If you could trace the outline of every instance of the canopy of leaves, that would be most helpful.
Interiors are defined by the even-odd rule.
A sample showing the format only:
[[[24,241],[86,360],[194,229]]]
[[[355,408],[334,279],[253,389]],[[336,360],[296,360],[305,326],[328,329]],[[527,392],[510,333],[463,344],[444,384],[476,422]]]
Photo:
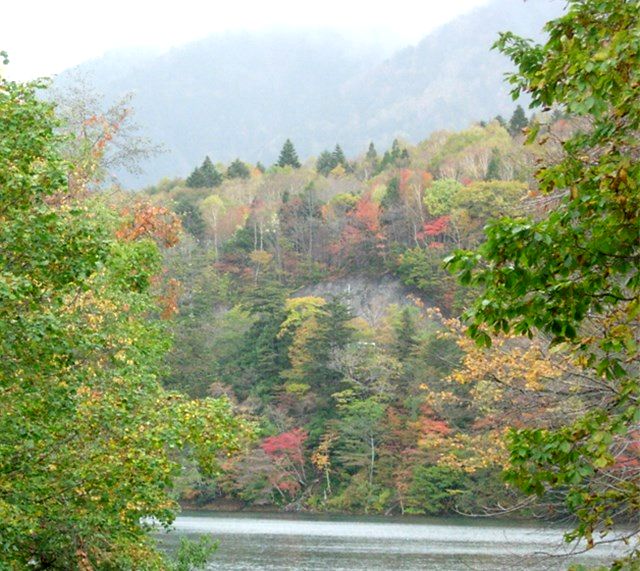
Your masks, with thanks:
[[[526,218],[497,220],[487,227],[487,241],[475,252],[459,252],[449,262],[462,281],[485,287],[484,293],[468,313],[471,334],[481,343],[490,344],[488,332],[511,331],[532,336],[541,331],[551,336],[555,344],[566,343],[574,348],[582,364],[611,383],[611,393],[576,422],[557,430],[521,430],[511,436],[512,467],[508,477],[528,492],[543,494],[546,490],[567,489],[566,503],[579,520],[572,538],[586,538],[592,546],[595,532],[606,533],[617,515],[637,513],[640,492],[636,470],[628,471],[622,482],[614,480],[608,469],[614,462],[616,440],[637,430],[640,419],[638,375],[638,347],[640,304],[640,148],[638,142],[640,121],[640,12],[637,0],[570,0],[568,14],[547,24],[548,41],[540,46],[506,32],[495,45],[517,65],[517,71],[510,76],[514,96],[527,91],[535,107],[561,106],[578,119],[579,128],[562,142],[562,156],[557,162],[545,165],[536,175],[541,189],[552,197],[548,211],[540,219]],[[530,140],[537,138],[538,127],[531,129]]]
[[[175,218],[163,207],[134,207],[122,216],[100,196],[78,198],[68,192],[68,166],[60,159],[61,147],[53,107],[37,96],[38,84],[0,83],[0,123],[3,127],[0,148],[0,347],[3,357],[0,369],[0,555],[3,568],[96,569],[166,569],[169,565],[148,534],[151,519],[167,527],[178,511],[169,493],[179,466],[170,451],[190,443],[189,454],[208,474],[217,471],[217,454],[237,450],[244,423],[234,417],[226,400],[190,402],[179,395],[165,392],[157,381],[161,360],[169,344],[164,322],[148,318],[163,311],[158,302],[165,294],[152,288],[153,277],[159,273],[161,258],[159,244],[173,244],[176,232]]]

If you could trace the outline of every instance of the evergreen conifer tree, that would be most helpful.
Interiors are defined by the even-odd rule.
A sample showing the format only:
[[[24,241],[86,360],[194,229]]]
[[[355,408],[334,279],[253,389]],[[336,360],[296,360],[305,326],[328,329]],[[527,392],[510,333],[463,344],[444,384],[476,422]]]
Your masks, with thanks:
[[[226,175],[229,179],[237,178],[246,179],[250,178],[250,172],[248,167],[238,158],[229,165]]]
[[[393,349],[396,357],[402,362],[406,361],[415,350],[418,345],[417,339],[418,333],[414,316],[413,316],[410,308],[406,307],[401,311],[398,321],[394,326],[394,336]]]
[[[196,168],[189,176],[186,181],[186,186],[190,188],[212,188],[218,186],[222,183],[223,177],[217,170],[208,156],[206,156],[201,166]]]
[[[401,155],[401,151],[399,142],[397,138],[393,141],[391,149],[391,156],[394,160],[399,158]]]
[[[297,169],[301,166],[295,149],[293,144],[290,139],[287,139],[284,144],[278,159],[276,166],[283,167],[290,166]]]
[[[500,154],[498,148],[493,148],[485,177],[485,180],[500,180],[501,176],[500,177],[501,161]]]
[[[332,300],[325,305],[322,312],[317,319],[318,328],[307,344],[307,351],[311,358],[305,368],[307,379],[322,401],[328,402],[332,394],[339,390],[342,379],[342,374],[330,365],[334,352],[345,347],[354,339],[354,329],[349,323],[353,316],[347,306],[336,300]]]
[[[529,122],[523,109],[519,104],[515,110],[509,122],[508,129],[509,133],[514,137],[522,133],[523,129],[528,126]]]
[[[381,206],[385,209],[389,208],[400,203],[400,198],[399,181],[397,177],[393,177],[388,183],[386,192],[381,201]]]
[[[370,144],[366,155],[366,159],[372,163],[377,162],[378,158],[378,154],[376,150],[373,142],[370,142]]]
[[[331,152],[324,150],[320,155],[317,160],[316,165],[316,169],[319,174],[326,176],[331,172],[336,165],[333,154]]]
[[[347,162],[344,153],[339,144],[337,144],[332,154],[333,159],[336,166],[341,165],[346,168],[347,166]]]

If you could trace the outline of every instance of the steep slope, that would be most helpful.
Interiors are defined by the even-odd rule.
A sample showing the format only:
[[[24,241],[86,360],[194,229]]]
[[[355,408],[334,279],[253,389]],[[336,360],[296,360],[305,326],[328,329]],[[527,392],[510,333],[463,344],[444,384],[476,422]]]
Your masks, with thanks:
[[[561,13],[564,2],[551,0],[537,0],[526,2],[515,0],[497,0],[440,28],[422,40],[417,46],[406,48],[372,71],[349,82],[344,93],[352,103],[350,123],[344,131],[364,133],[377,140],[388,141],[395,136],[403,136],[411,140],[417,140],[432,130],[464,128],[471,122],[501,114],[509,116],[514,107],[503,74],[510,69],[507,59],[491,49],[500,32],[509,30],[527,37],[540,38],[544,22]]]

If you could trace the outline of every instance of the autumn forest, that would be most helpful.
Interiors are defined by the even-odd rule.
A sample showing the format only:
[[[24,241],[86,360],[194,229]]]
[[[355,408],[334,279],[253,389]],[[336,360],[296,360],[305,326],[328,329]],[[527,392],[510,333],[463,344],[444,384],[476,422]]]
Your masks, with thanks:
[[[435,131],[417,142],[397,138],[388,146],[373,141],[349,157],[338,142],[315,156],[299,156],[294,138],[285,140],[274,164],[203,155],[187,177],[168,177],[134,193],[122,187],[112,175],[119,169],[136,170],[161,149],[135,134],[131,100],[105,104],[87,84],[60,91],[43,82],[0,81],[0,569],[195,569],[205,564],[214,545],[185,542],[171,559],[148,532],[171,525],[180,508],[392,515],[477,515],[556,522],[566,526],[566,542],[582,541],[587,550],[615,535],[625,544],[610,569],[637,569],[640,502],[640,412],[638,378],[640,330],[640,106],[640,10],[634,0],[569,0],[565,14],[547,24],[547,39],[540,45],[505,32],[493,47],[512,61],[515,70],[506,78],[515,99],[511,116],[480,117],[465,129]]]

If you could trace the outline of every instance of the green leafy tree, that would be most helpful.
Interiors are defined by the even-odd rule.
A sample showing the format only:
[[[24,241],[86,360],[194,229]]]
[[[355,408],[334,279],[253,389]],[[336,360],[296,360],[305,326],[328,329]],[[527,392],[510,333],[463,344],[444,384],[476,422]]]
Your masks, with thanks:
[[[553,196],[555,207],[535,218],[502,219],[488,224],[486,243],[475,252],[460,252],[448,262],[463,282],[485,286],[485,292],[468,312],[471,333],[480,343],[491,344],[490,332],[514,332],[531,336],[540,331],[551,337],[554,344],[572,349],[587,373],[600,380],[584,415],[568,424],[548,429],[513,430],[510,435],[511,464],[507,478],[528,493],[543,496],[561,493],[567,509],[578,519],[574,530],[566,539],[585,539],[590,547],[606,534],[619,517],[637,523],[640,491],[637,475],[637,452],[630,455],[640,422],[638,374],[638,340],[640,304],[640,147],[637,140],[640,127],[640,14],[636,0],[571,0],[565,16],[547,23],[548,42],[540,46],[509,33],[502,34],[496,46],[516,63],[517,71],[510,76],[514,98],[524,91],[530,94],[533,107],[550,108],[561,106],[576,121],[577,129],[563,144],[564,155],[554,164],[543,167],[537,175],[541,190]],[[627,558],[613,565],[617,570],[638,560],[637,542]],[[632,526],[629,536],[637,538],[638,530]],[[535,128],[528,138],[532,141],[538,136]]]
[[[401,311],[396,322],[393,326],[394,335],[393,352],[399,361],[403,363],[408,360],[415,351],[418,345],[417,337],[418,331],[413,308],[405,307]]]
[[[0,563],[3,569],[168,569],[172,567],[148,534],[155,523],[170,526],[178,507],[169,494],[173,478],[180,470],[169,451],[191,443],[188,454],[208,473],[216,472],[216,454],[237,449],[242,423],[232,416],[228,401],[211,400],[195,403],[163,390],[156,379],[168,341],[163,321],[148,319],[160,310],[151,289],[152,277],[160,271],[161,254],[153,236],[144,230],[145,224],[134,217],[125,221],[98,194],[80,200],[69,193],[69,166],[61,159],[62,143],[53,107],[38,96],[39,83],[21,84],[1,80],[0,85],[0,123],[3,132],[0,147],[0,346],[3,357],[0,369]],[[178,564],[185,568],[189,554],[182,550]],[[200,562],[206,548],[191,551]]]
[[[289,166],[295,169],[300,168],[301,164],[300,163],[294,146],[290,139],[287,139],[284,144],[279,156],[276,166],[280,167],[284,167]]]

